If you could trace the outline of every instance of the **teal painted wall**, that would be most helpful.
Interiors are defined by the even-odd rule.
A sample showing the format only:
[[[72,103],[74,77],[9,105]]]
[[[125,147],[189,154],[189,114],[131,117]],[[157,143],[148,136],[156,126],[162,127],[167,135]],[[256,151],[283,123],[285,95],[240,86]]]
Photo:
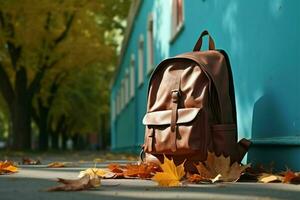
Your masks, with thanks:
[[[135,18],[134,26],[123,58],[121,63],[119,72],[112,87],[112,101],[115,97],[115,93],[118,89],[125,70],[129,65],[130,54],[134,53],[137,59],[137,46],[139,34],[143,34],[146,39],[147,14],[153,12],[154,18],[155,61],[156,65],[164,58],[188,51],[191,51],[194,44],[202,30],[207,29],[215,39],[216,47],[226,50],[230,57],[234,79],[237,108],[239,137],[251,138],[255,143],[248,156],[248,161],[261,163],[274,161],[279,169],[286,165],[300,170],[300,162],[295,158],[300,149],[300,86],[298,82],[300,78],[300,1],[294,0],[253,0],[249,1],[231,0],[184,0],[184,27],[172,43],[170,42],[171,36],[171,0],[144,0]],[[136,89],[136,95],[122,112],[112,123],[112,149],[136,147],[143,142],[144,127],[141,122],[146,109],[146,100],[147,80],[141,87]],[[148,78],[147,73],[144,78]]]

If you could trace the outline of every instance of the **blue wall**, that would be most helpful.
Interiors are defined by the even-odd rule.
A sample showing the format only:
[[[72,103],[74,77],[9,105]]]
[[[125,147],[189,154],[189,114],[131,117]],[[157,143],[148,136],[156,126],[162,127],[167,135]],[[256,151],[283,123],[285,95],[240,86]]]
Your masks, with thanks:
[[[226,50],[230,57],[234,78],[237,108],[239,137],[252,138],[254,145],[248,156],[248,161],[261,163],[274,161],[277,167],[289,166],[300,170],[300,162],[295,158],[300,149],[300,86],[298,82],[300,78],[300,1],[294,0],[285,1],[281,0],[253,0],[249,1],[231,0],[184,0],[184,27],[172,43],[170,42],[171,36],[170,28],[171,12],[171,0],[144,0],[135,18],[134,24],[130,38],[116,78],[112,88],[112,100],[114,99],[125,70],[129,65],[130,54],[134,53],[137,58],[137,49],[139,34],[143,34],[146,39],[146,25],[148,12],[153,12],[154,16],[155,61],[156,65],[164,58],[188,51],[191,51],[194,44],[202,30],[207,29],[215,39],[216,47]],[[113,149],[130,148],[136,147],[143,142],[144,127],[141,122],[146,109],[146,100],[147,80],[142,86],[136,89],[136,95],[122,112],[112,123],[113,141],[112,145]],[[145,74],[146,80],[149,75]]]

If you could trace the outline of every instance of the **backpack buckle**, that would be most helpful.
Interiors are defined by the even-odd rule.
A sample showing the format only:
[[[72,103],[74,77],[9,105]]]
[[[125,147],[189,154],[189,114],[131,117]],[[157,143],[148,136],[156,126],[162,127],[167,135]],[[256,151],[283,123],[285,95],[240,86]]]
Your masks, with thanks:
[[[181,95],[180,91],[176,89],[172,90],[171,89],[172,97],[172,102],[177,103],[178,101],[178,99]]]

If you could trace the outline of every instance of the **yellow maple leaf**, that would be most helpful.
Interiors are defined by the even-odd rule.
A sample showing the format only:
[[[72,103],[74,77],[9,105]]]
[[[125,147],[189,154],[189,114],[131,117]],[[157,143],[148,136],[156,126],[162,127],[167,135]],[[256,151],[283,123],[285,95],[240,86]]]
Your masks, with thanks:
[[[15,166],[14,165],[12,162],[8,161],[0,161],[0,174],[5,174],[14,173],[18,172],[18,168]]]
[[[184,167],[184,162],[178,166],[175,165],[173,160],[169,160],[165,155],[164,158],[164,163],[160,165],[160,166],[163,171],[164,172],[158,172],[153,176],[152,180],[158,182],[159,186],[170,187],[178,186],[180,185],[180,181],[185,174]]]
[[[225,157],[224,155],[216,156],[215,153],[208,152],[207,160],[204,163],[200,162],[196,167],[200,175],[204,178],[213,182],[218,181],[230,182],[234,182],[237,181],[245,169],[249,167],[251,165],[244,165],[244,166],[236,162],[231,165],[230,157]]]

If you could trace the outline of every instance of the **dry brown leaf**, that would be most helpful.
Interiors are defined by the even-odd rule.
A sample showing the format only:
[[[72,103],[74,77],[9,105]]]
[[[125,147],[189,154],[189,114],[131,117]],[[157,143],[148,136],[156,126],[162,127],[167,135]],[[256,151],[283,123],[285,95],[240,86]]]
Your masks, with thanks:
[[[87,174],[92,178],[94,178],[96,176],[100,178],[113,178],[117,175],[116,174],[105,169],[93,168],[89,168],[85,170],[80,172],[78,177],[80,178],[86,175]]]
[[[58,178],[58,182],[63,184],[56,186],[52,187],[47,189],[47,191],[74,191],[87,190],[93,188],[99,187],[101,182],[100,183],[100,178],[96,177],[92,178],[87,174],[86,175],[78,179],[73,180],[65,179]]]
[[[266,183],[282,182],[283,180],[283,176],[271,174],[265,173],[263,173],[258,179],[259,182]]]
[[[296,173],[296,176],[292,178],[291,178],[289,183],[294,184],[300,184],[300,174],[298,173]]]
[[[165,155],[164,158],[164,163],[160,165],[162,172],[157,172],[152,179],[153,180],[157,182],[158,182],[159,186],[169,187],[180,186],[180,182],[182,178],[183,178],[185,174],[184,165],[185,162],[178,166],[175,165],[173,160],[169,160]]]
[[[22,158],[22,164],[25,165],[40,165],[41,164],[40,160],[36,159],[38,160],[36,160],[29,158]]]
[[[18,168],[16,167],[12,161],[0,161],[0,175],[9,174],[18,172]]]
[[[49,164],[46,166],[49,168],[61,168],[66,167],[66,163],[64,162],[53,162]]]
[[[205,179],[210,180],[213,182],[218,181],[230,182],[234,182],[238,180],[243,172],[251,165],[240,165],[240,164],[236,162],[231,165],[230,157],[224,157],[223,155],[217,156],[214,153],[208,152],[207,160],[204,163],[200,162],[196,167],[201,177]]]

